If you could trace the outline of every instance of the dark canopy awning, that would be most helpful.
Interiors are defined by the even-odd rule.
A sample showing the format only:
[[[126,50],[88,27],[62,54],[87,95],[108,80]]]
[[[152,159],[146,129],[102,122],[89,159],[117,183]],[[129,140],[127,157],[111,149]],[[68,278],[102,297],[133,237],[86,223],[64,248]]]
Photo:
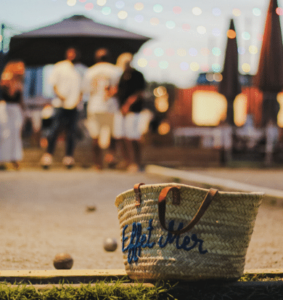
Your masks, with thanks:
[[[121,53],[126,52],[136,53],[139,49],[149,38],[141,35],[117,28],[97,23],[91,19],[81,15],[76,15],[55,24],[18,35],[11,38],[9,56],[10,59],[20,59],[24,61],[27,66],[35,66],[55,63],[63,59],[66,48],[70,46],[76,46],[82,53],[81,62],[89,66],[94,63],[93,56],[95,50],[102,47],[108,48],[112,54],[113,63]]]

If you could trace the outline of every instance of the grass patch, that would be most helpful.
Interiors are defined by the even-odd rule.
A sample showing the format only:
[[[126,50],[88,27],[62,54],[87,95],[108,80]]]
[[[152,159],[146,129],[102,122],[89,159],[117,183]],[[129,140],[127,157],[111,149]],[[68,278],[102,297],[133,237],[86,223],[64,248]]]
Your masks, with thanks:
[[[118,281],[107,283],[103,281],[93,285],[90,284],[86,285],[82,285],[78,288],[73,287],[70,285],[62,283],[60,287],[56,287],[46,290],[38,290],[31,285],[27,286],[26,284],[17,286],[6,283],[0,283],[0,299],[3,300],[58,300],[93,300],[91,299],[100,300],[100,299],[107,300],[154,300],[158,299],[167,300],[173,300],[174,298],[168,293],[171,287],[169,284],[157,284],[153,287],[144,287],[142,283],[130,286],[126,288],[122,285],[128,281],[123,280],[116,280]]]

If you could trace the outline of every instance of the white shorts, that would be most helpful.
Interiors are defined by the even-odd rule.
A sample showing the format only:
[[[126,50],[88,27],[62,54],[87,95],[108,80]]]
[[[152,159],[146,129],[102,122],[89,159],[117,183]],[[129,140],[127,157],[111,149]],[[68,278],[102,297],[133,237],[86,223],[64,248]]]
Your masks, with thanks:
[[[113,130],[113,124],[114,114],[110,113],[88,113],[87,118],[85,124],[91,137],[94,139],[98,138],[100,136],[102,127],[103,128],[108,127],[110,133],[112,136]]]
[[[133,140],[139,140],[143,134],[147,132],[149,126],[150,120],[151,120],[153,115],[150,111],[146,110],[145,110],[140,113],[136,113],[130,112],[125,116],[124,117],[120,111],[114,114],[114,124],[113,135],[115,139],[127,138]]]

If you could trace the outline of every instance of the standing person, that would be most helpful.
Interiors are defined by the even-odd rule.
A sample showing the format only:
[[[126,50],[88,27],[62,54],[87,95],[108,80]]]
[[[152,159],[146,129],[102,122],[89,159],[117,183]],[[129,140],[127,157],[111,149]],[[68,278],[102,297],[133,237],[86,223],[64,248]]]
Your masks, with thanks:
[[[86,71],[83,82],[83,91],[89,95],[89,99],[87,107],[87,119],[86,126],[93,140],[94,164],[94,169],[102,169],[103,163],[102,151],[99,144],[99,138],[103,129],[106,128],[106,130],[112,137],[114,112],[118,110],[118,103],[114,96],[117,91],[117,85],[122,73],[121,69],[111,63],[110,62],[110,54],[108,50],[102,47],[95,52],[95,64]]]
[[[120,147],[123,157],[123,161],[118,164],[117,168],[126,168],[130,171],[135,172],[139,170],[141,163],[141,132],[139,127],[140,123],[140,114],[143,108],[143,93],[146,85],[143,74],[131,67],[131,62],[133,57],[131,53],[124,53],[118,58],[117,62],[124,70],[118,85],[117,97],[119,104],[119,112],[115,114],[114,129],[114,135],[116,139],[117,146]]]
[[[23,153],[22,146],[21,132],[23,120],[22,112],[23,106],[23,83],[25,68],[24,63],[20,61],[9,61],[2,72],[0,84],[2,92],[2,97],[0,100],[0,163],[12,162],[15,169],[19,169],[19,161],[22,160]]]
[[[41,161],[42,166],[48,168],[52,163],[52,157],[55,150],[56,142],[62,126],[64,126],[66,131],[66,145],[65,156],[63,159],[63,164],[70,169],[75,163],[73,156],[75,147],[75,134],[77,119],[77,106],[81,99],[81,78],[74,65],[74,63],[78,60],[79,56],[78,50],[72,47],[67,49],[65,56],[67,58],[63,61],[56,63],[50,76],[49,81],[52,86],[60,104],[56,111],[52,125],[51,124],[50,134],[48,138],[48,143],[47,152],[42,156]]]

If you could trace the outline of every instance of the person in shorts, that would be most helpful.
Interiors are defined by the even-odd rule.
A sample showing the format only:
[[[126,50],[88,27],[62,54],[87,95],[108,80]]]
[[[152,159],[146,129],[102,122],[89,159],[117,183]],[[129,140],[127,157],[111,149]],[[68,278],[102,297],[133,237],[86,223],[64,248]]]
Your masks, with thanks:
[[[75,135],[77,120],[77,114],[78,116],[77,107],[82,97],[81,86],[81,77],[74,65],[77,60],[79,55],[78,50],[70,46],[65,53],[66,59],[55,64],[49,79],[49,83],[52,85],[58,101],[61,105],[57,105],[56,113],[50,129],[50,133],[48,139],[48,143],[47,152],[41,157],[41,164],[44,168],[48,168],[52,164],[53,156],[55,149],[57,139],[62,127],[64,127],[66,132],[66,145],[65,156],[63,159],[63,164],[69,168],[73,166],[75,162],[73,157],[75,146]]]
[[[110,144],[112,135],[114,114],[118,109],[118,103],[114,96],[117,91],[117,86],[122,73],[121,69],[110,62],[110,54],[108,50],[102,47],[95,52],[95,64],[86,71],[83,81],[83,92],[89,94],[89,98],[87,106],[87,115],[86,126],[93,141],[94,165],[94,169],[102,169],[103,165],[103,161],[101,145],[101,140],[108,140]],[[108,147],[107,142],[106,143],[106,147]]]

